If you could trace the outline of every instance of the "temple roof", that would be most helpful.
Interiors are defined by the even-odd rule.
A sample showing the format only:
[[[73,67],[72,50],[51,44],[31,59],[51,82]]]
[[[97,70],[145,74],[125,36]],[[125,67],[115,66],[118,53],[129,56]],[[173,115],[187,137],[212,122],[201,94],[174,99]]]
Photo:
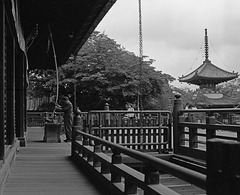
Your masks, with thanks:
[[[186,82],[192,84],[199,85],[209,83],[215,84],[219,84],[219,83],[231,80],[238,77],[238,73],[230,72],[224,70],[212,64],[210,60],[206,59],[201,66],[187,75],[185,76],[179,77],[179,81],[182,82]]]

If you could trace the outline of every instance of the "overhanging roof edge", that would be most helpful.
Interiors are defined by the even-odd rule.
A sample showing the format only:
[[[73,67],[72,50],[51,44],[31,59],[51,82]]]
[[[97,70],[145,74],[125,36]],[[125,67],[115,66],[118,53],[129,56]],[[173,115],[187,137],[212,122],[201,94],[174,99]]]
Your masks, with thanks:
[[[88,29],[88,31],[82,36],[83,31],[82,30],[80,31],[79,32],[75,41],[74,42],[73,46],[69,49],[65,57],[65,61],[68,59],[71,54],[76,55],[87,40],[91,34],[97,26],[107,13],[117,0],[109,0],[103,8],[104,9],[101,9],[100,13],[98,13],[92,23],[85,23],[83,29]],[[81,41],[79,43],[78,41],[79,37]],[[92,14],[90,12],[89,16],[92,17],[94,17],[90,15]]]

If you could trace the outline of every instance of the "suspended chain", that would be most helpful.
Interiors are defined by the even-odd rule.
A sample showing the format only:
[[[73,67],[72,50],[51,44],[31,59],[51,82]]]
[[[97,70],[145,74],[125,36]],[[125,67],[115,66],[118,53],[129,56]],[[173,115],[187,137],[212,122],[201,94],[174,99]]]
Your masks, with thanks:
[[[142,80],[142,75],[143,67],[142,69],[143,57],[143,43],[142,26],[142,15],[141,4],[141,0],[137,1],[139,2],[139,86],[140,84],[139,89],[140,89],[139,93],[139,97],[138,99],[139,105],[138,105],[140,110],[142,110],[142,100],[143,88],[142,83],[143,85]]]
[[[140,84],[139,89],[140,89],[138,98],[139,104],[139,110],[142,111],[143,107],[142,99],[143,91],[142,73],[143,69],[143,43],[142,26],[142,15],[141,4],[141,0],[137,1],[139,2],[139,81],[140,79],[139,84]],[[143,149],[143,139],[142,118],[142,113],[140,113],[140,122],[141,128],[139,134],[140,132],[140,149]]]

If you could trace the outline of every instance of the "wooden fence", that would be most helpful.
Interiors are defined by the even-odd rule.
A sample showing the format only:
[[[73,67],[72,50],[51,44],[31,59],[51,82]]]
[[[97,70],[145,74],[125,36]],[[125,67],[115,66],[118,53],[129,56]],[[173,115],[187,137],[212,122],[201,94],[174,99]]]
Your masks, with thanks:
[[[120,144],[136,150],[147,151],[156,151],[160,153],[167,152],[172,150],[172,144],[171,140],[172,136],[171,129],[172,116],[170,111],[134,111],[130,113],[127,111],[106,111],[89,111],[87,120],[83,123],[85,124],[84,129],[86,129],[89,133],[110,141],[114,143]],[[103,150],[110,150],[107,147]],[[128,115],[131,114],[131,117]]]

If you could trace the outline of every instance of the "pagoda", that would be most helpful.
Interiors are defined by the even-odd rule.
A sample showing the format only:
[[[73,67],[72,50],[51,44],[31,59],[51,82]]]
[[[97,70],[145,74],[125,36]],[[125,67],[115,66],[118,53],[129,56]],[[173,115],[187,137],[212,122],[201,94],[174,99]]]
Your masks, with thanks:
[[[216,107],[214,108],[230,107],[234,107],[238,105],[239,105],[240,100],[232,97],[227,97],[220,93],[221,92],[216,91],[216,85],[225,82],[229,81],[238,77],[238,73],[230,72],[224,70],[218,67],[211,63],[209,59],[208,49],[208,40],[207,29],[205,29],[205,60],[204,60],[202,65],[201,65],[195,70],[185,76],[179,77],[179,81],[181,82],[185,82],[191,84],[198,85],[199,89],[197,90],[197,94],[195,94],[195,102],[196,106],[199,105],[205,105],[203,106],[209,108]]]

